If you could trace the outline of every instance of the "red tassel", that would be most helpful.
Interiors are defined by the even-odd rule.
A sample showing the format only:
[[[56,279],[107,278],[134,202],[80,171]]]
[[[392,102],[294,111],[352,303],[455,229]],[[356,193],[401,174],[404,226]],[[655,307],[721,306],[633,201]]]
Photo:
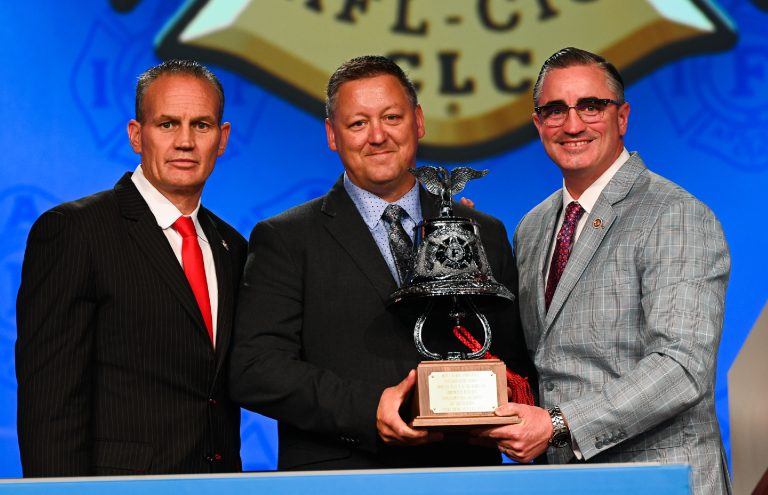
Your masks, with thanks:
[[[513,372],[507,366],[506,373],[507,383],[511,393],[510,399],[512,402],[534,406],[534,400],[530,385],[527,377],[523,377]],[[480,350],[482,346],[466,328],[456,325],[453,329],[454,335],[468,348],[473,352]],[[487,350],[483,357],[486,359],[499,359]]]

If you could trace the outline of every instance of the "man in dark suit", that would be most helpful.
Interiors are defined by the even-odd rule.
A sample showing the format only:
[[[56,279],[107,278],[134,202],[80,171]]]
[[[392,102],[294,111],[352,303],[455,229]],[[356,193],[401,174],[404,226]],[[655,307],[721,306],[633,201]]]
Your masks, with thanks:
[[[231,397],[245,407],[279,420],[278,469],[332,469],[476,465],[498,464],[501,459],[497,449],[468,445],[465,439],[447,439],[440,433],[410,428],[398,412],[414,386],[414,368],[420,359],[413,342],[413,319],[386,309],[385,302],[401,282],[388,241],[389,221],[381,216],[393,204],[400,206],[403,226],[408,233],[423,218],[438,217],[438,206],[417,184],[409,169],[415,166],[417,143],[424,134],[424,118],[413,85],[397,65],[383,57],[364,56],[349,61],[336,70],[328,83],[326,128],[329,147],[338,153],[346,172],[326,195],[257,224],[252,232],[236,320],[230,379]],[[497,219],[457,204],[454,214],[475,219],[482,225],[482,238],[495,278],[514,290],[517,276],[505,228]],[[491,320],[494,331],[492,351],[524,376],[531,374],[515,306],[510,306]],[[454,339],[447,324],[444,339]],[[456,339],[448,345],[461,345]]]
[[[127,124],[131,147],[141,155],[141,163],[134,173],[126,173],[113,189],[55,207],[41,216],[32,227],[27,244],[17,304],[16,368],[18,383],[18,435],[24,476],[66,476],[240,471],[239,408],[229,401],[225,378],[235,299],[245,255],[245,240],[235,230],[199,204],[202,191],[218,157],[224,152],[231,125],[222,122],[224,98],[222,86],[212,73],[196,62],[171,60],[142,73],[136,89],[136,118]]]

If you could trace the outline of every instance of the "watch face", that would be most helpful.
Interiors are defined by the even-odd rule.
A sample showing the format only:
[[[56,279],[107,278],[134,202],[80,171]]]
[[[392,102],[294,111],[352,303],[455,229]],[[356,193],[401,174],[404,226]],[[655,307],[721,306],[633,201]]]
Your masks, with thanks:
[[[570,442],[570,434],[566,431],[562,431],[557,433],[556,433],[552,439],[552,446],[559,448],[566,447]]]

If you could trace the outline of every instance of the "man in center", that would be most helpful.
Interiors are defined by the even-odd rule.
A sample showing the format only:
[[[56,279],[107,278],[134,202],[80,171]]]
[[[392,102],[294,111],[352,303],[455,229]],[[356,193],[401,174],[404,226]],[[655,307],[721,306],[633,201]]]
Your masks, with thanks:
[[[413,85],[397,65],[382,56],[362,56],[344,63],[330,78],[327,89],[325,124],[329,148],[338,153],[345,172],[326,195],[257,224],[252,233],[238,308],[230,374],[232,398],[242,406],[278,420],[279,442],[278,469],[356,469],[500,464],[501,458],[496,449],[471,445],[464,439],[409,427],[405,411],[416,378],[412,371],[421,359],[413,342],[413,318],[388,310],[385,302],[403,281],[390,245],[390,230],[402,228],[412,238],[414,227],[424,218],[439,217],[437,201],[420,188],[408,169],[415,167],[418,140],[425,135],[424,119]],[[516,268],[504,225],[496,219],[461,205],[455,205],[455,216],[472,218],[480,224],[483,244],[495,279],[516,292]],[[488,316],[494,331],[491,352],[504,360],[509,368],[536,383],[524,345],[515,304]],[[462,346],[449,329],[445,329],[446,346]]]

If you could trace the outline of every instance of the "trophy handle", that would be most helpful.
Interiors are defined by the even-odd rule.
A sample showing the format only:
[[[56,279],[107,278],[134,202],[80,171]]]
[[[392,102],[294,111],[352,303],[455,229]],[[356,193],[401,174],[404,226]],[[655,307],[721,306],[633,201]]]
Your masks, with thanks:
[[[480,321],[483,328],[484,336],[484,342],[482,347],[478,350],[467,355],[465,359],[482,359],[489,349],[491,344],[491,331],[490,326],[486,318],[478,309],[470,297],[463,297],[463,301]]]
[[[434,307],[435,301],[430,300],[425,311],[418,318],[414,328],[414,341],[418,352],[423,356],[429,359],[439,360],[443,359],[441,355],[430,351],[425,347],[422,337],[422,329],[425,322]]]
[[[422,338],[422,331],[424,324],[434,308],[435,303],[434,299],[429,301],[425,310],[418,318],[414,327],[414,341],[418,352],[424,357],[435,360],[475,359],[479,359],[483,358],[490,348],[491,342],[491,330],[490,325],[487,319],[478,309],[470,297],[462,297],[460,301],[475,315],[482,325],[484,337],[483,345],[479,349],[474,352],[466,354],[455,352],[449,352],[447,358],[437,353],[432,352],[426,348]],[[461,323],[457,317],[457,326]],[[456,302],[456,298],[454,298],[454,305]]]

